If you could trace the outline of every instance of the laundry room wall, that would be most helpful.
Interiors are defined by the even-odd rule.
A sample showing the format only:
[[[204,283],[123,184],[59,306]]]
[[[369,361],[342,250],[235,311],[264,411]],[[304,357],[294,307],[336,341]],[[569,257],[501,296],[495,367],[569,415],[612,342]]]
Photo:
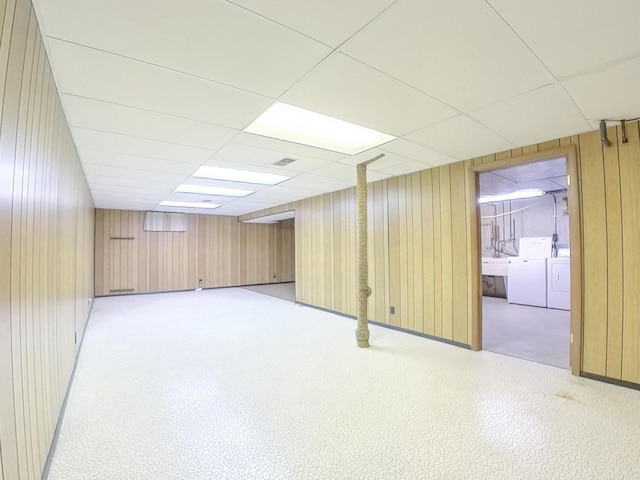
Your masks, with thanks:
[[[493,250],[490,245],[491,233],[491,222],[498,223],[500,238],[510,240],[510,233],[515,232],[515,251],[512,243],[506,244],[505,250],[510,253],[515,253],[519,248],[519,240],[523,237],[551,237],[554,231],[553,204],[553,196],[549,194],[538,198],[525,199],[481,205],[481,234],[482,256],[493,256]],[[567,191],[555,193],[557,201],[557,220],[558,248],[568,248],[570,239],[569,222],[569,217],[565,202],[562,198],[567,198]],[[511,214],[502,215],[509,212],[516,212]],[[512,223],[515,219],[515,227]]]

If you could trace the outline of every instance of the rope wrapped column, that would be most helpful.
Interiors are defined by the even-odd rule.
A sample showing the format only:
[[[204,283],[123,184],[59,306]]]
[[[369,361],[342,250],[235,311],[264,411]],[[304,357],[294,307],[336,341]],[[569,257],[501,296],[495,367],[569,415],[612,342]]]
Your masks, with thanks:
[[[366,171],[367,165],[384,156],[383,153],[370,160],[357,165],[357,187],[356,191],[357,205],[357,243],[358,247],[357,266],[357,323],[356,338],[358,347],[363,348],[369,347],[369,338],[370,334],[368,326],[368,297],[372,294],[372,290],[368,285],[368,249],[367,226],[367,190]]]

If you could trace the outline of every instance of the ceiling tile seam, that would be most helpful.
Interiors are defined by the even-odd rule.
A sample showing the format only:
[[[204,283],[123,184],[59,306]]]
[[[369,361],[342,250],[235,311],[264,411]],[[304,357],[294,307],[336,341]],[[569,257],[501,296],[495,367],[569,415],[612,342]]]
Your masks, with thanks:
[[[510,140],[505,137],[501,134],[492,129],[485,125],[481,122],[467,114],[464,115],[468,117],[468,118],[490,131],[504,140],[508,143],[512,145],[516,148],[522,146],[524,145],[517,145],[517,143]],[[462,159],[465,160],[469,160],[467,159]]]
[[[112,179],[127,180],[134,182],[149,183],[161,185],[164,185],[165,187],[169,187],[169,185],[173,185],[173,183],[161,182],[162,181],[147,180],[125,179],[120,178],[122,177],[105,175],[95,174],[90,174],[87,176],[92,177],[96,177]]]
[[[198,162],[187,162],[183,160],[171,159],[167,159],[159,157],[128,153],[117,152],[104,150],[98,150],[94,148],[79,147],[79,150],[84,151],[90,152],[101,153],[112,155],[124,156],[131,157],[135,157],[143,159],[156,160],[165,162],[178,163],[182,165],[203,165]],[[90,162],[84,161],[89,164],[102,165],[94,162]],[[214,153],[217,151],[213,151]]]
[[[560,86],[575,107],[576,109],[580,114],[583,119],[584,119],[587,130],[583,130],[586,131],[591,130],[592,128],[588,118],[586,116],[577,103],[573,97],[562,83],[559,83]],[[583,132],[579,132],[577,133],[581,133]]]
[[[604,72],[615,68],[626,63],[640,58],[640,53],[614,60],[589,68],[585,70],[568,75],[561,78],[560,83],[584,76],[588,76],[594,74]]]
[[[357,58],[350,55],[343,51],[339,51],[339,53],[377,72],[410,88],[415,91],[428,97],[433,100],[438,102],[453,110],[459,114],[464,114],[465,112],[441,99],[413,85],[390,74]],[[408,132],[403,133],[398,137],[407,135],[423,128],[427,128],[447,119],[454,118],[456,114],[455,114],[442,120],[424,125],[418,129]]]
[[[61,91],[60,93],[67,96],[72,96],[78,98],[100,102],[118,106],[158,114],[189,121],[197,122],[206,125],[210,125],[235,131],[237,133],[241,132],[238,129],[224,125],[218,124],[197,119],[168,113],[136,106],[114,102],[95,97],[88,97],[83,95],[79,95],[74,93]],[[80,125],[70,124],[69,125],[73,127],[84,128]],[[202,148],[201,146],[196,148]]]
[[[86,165],[92,165],[101,167],[112,168],[129,171],[149,173],[149,169],[126,167],[111,165],[107,165],[98,163],[90,162],[83,160]],[[175,174],[163,172],[151,172],[154,173],[158,173],[164,175],[169,175],[178,177],[183,175],[175,172]],[[193,168],[193,172],[197,171],[198,167],[197,164],[190,164]],[[189,177],[193,176],[191,174]]]
[[[476,123],[489,130],[513,146],[518,147],[514,143],[504,137],[493,130],[487,127],[476,119],[465,113],[460,113],[460,114],[450,118],[443,120],[422,128],[406,134],[402,137],[397,137],[403,140],[418,146],[422,148],[427,149],[439,154],[453,159],[457,161],[464,161],[469,159],[467,158],[459,158],[452,155],[436,149],[431,146],[428,147],[421,144],[417,144],[406,138],[403,138],[406,136],[424,129],[425,128],[429,128],[462,116],[464,116]],[[382,150],[382,147],[377,147]]]
[[[422,149],[428,150],[434,153],[444,156],[453,160],[460,160],[448,154],[444,153],[435,149],[432,147],[427,147],[407,139],[403,137],[398,137],[398,138],[419,148]],[[407,157],[404,155],[398,154],[388,149],[383,148],[387,144],[383,144],[377,148],[386,152],[406,158],[417,161],[421,162],[423,161],[413,158]],[[459,115],[446,119],[429,126],[433,126],[451,119],[464,114]],[[419,129],[415,131],[409,133],[414,133],[423,129]],[[422,127],[425,128],[430,128],[428,127]],[[408,133],[404,135],[409,135]]]
[[[53,36],[49,36],[48,38],[89,49],[95,51],[122,58],[168,71],[218,85],[235,90],[273,100],[273,97],[233,85],[229,84],[181,70],[147,61],[142,59],[125,55],[108,50],[103,49]]]
[[[69,124],[72,130],[74,129],[85,130],[95,132],[105,133],[134,139],[145,140],[179,146],[198,149],[203,151],[216,153],[218,150],[213,149],[191,144],[167,141],[168,140],[159,140],[156,138],[145,137],[137,135],[133,135],[125,133],[115,132],[108,130],[101,129],[91,128],[85,126],[73,125],[70,122]],[[235,129],[228,127],[223,127],[233,131]],[[131,108],[137,108],[135,107],[128,107]]]
[[[561,85],[560,82],[551,82],[533,88],[522,92],[517,93],[508,97],[476,107],[465,112],[467,115],[471,116],[479,111],[489,107],[495,106],[500,104],[530,93],[555,85]]]
[[[230,0],[224,0],[228,3],[238,8],[246,11],[252,14],[286,29],[290,31],[305,37],[309,39],[327,47],[328,48],[333,49],[334,47],[325,43],[324,42],[305,33],[295,29],[291,27],[272,18],[255,11],[243,5],[238,4]]]
[[[542,60],[540,57],[534,50],[520,35],[516,30],[500,13],[491,3],[490,0],[484,0],[488,6],[495,14],[507,27],[520,42],[525,46],[544,68],[555,80],[556,82],[560,82],[558,78],[551,70]]]
[[[395,0],[395,1],[360,28],[344,41],[334,48],[330,46],[328,47],[333,49],[326,56],[321,59],[300,77],[289,85],[278,97],[275,101],[278,101],[305,78],[315,69],[321,64],[335,54],[340,52],[341,47],[343,46],[365,28],[395,5],[397,4],[399,0]],[[246,129],[250,124],[244,127]]]

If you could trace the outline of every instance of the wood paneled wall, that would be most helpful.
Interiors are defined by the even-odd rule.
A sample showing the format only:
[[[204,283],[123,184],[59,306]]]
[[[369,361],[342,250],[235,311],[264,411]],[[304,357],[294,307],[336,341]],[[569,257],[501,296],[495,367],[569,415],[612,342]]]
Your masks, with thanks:
[[[274,224],[240,223],[236,217],[208,215],[187,215],[187,232],[148,232],[143,229],[145,212],[96,209],[96,228],[95,283],[96,295],[154,292],[284,282],[294,281],[294,262],[293,219]]]
[[[575,176],[580,188],[582,253],[579,266],[582,270],[582,372],[640,384],[640,192],[640,144],[639,123],[627,124],[628,143],[622,143],[620,126],[608,128],[612,147],[603,147],[597,131],[502,152],[369,184],[369,276],[373,293],[370,299],[370,319],[470,345],[473,332],[473,287],[479,268],[471,263],[471,251],[475,234],[469,171],[473,165],[484,164],[574,144],[578,157],[578,170]],[[296,222],[296,288],[298,301],[355,316],[356,250],[355,223],[355,189],[348,189],[258,212],[254,216],[294,209]],[[393,305],[396,314],[389,314]]]
[[[74,364],[93,295],[93,251],[94,211],[93,204],[56,89],[31,3],[27,0],[9,0],[0,2],[0,196],[0,469],[3,480],[40,479]]]

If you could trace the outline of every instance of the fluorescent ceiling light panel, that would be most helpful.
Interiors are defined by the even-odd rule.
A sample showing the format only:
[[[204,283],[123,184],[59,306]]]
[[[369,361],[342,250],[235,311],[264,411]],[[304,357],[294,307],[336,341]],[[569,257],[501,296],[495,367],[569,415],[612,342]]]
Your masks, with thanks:
[[[191,202],[169,201],[163,201],[158,205],[168,207],[191,208],[214,209],[220,207],[220,205],[211,203],[199,202]]]
[[[538,197],[544,196],[547,193],[538,189],[523,189],[507,194],[499,195],[481,196],[478,201],[478,203],[490,203],[502,201],[515,200]]]
[[[210,186],[182,184],[174,192],[210,195],[238,197],[243,197],[256,192],[252,190],[250,190],[229,188]]]
[[[339,152],[352,155],[359,153],[395,139],[396,137],[358,125],[287,104],[276,102],[250,125],[244,130],[246,132]]]
[[[269,185],[274,185],[291,178],[287,176],[261,173],[243,170],[208,166],[202,166],[192,175],[195,177],[231,181],[246,183]]]

